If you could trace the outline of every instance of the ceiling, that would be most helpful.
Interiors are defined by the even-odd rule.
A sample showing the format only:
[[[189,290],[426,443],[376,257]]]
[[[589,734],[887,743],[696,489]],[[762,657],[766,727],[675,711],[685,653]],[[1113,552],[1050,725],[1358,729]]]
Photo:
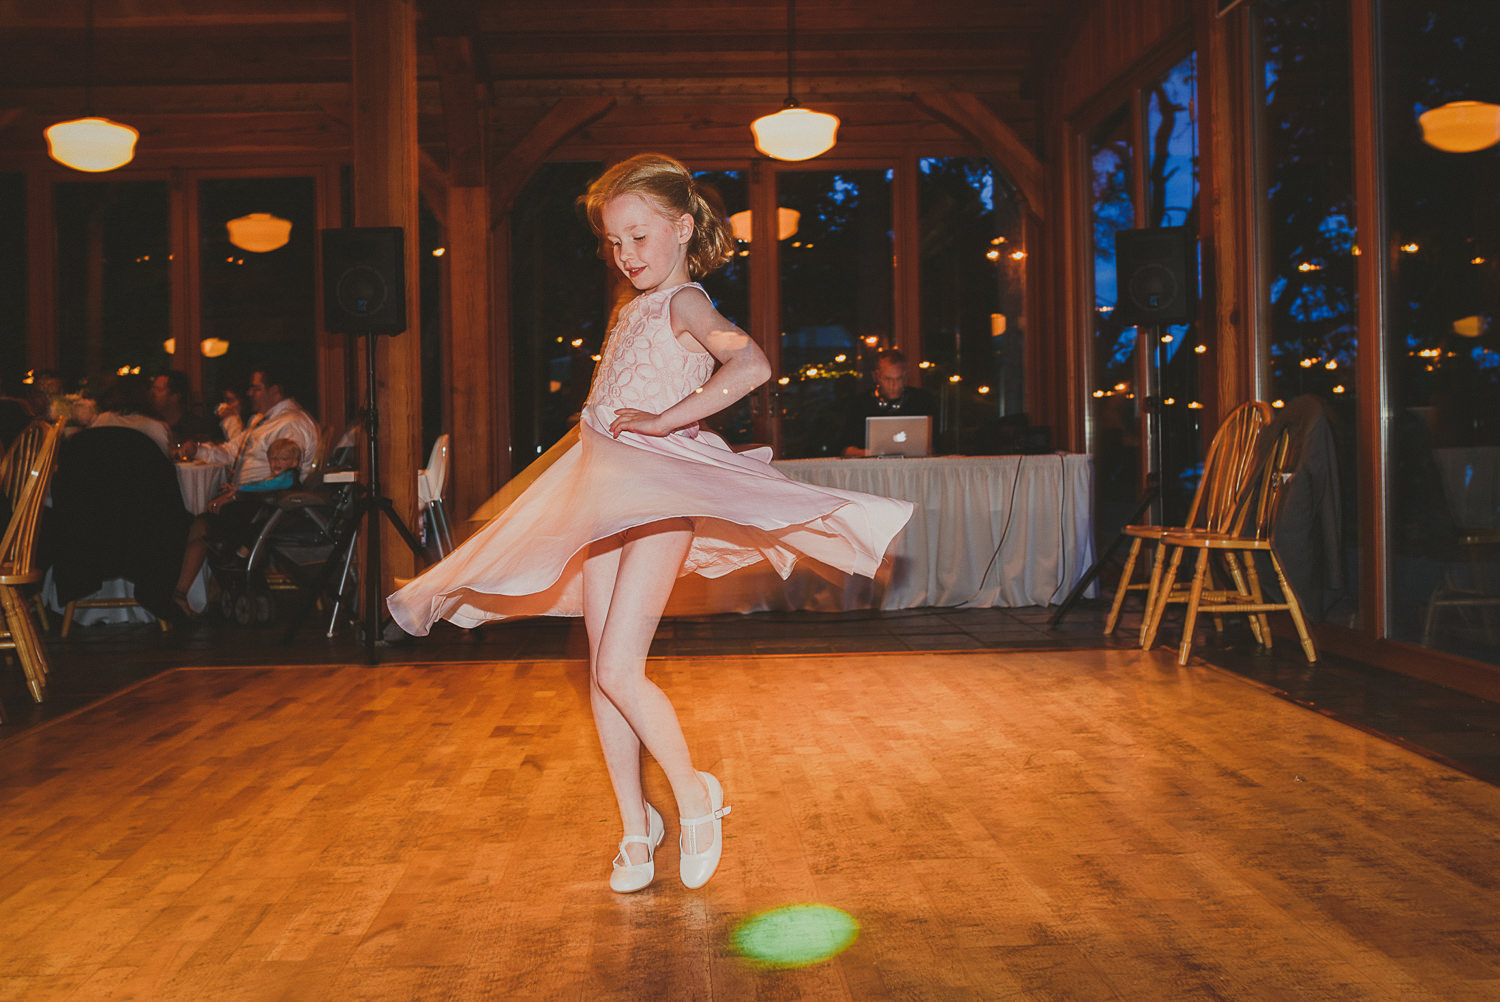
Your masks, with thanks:
[[[431,161],[445,168],[458,154],[454,146],[482,146],[493,163],[519,144],[561,100],[603,110],[566,140],[568,155],[599,155],[602,150],[671,144],[725,157],[749,152],[748,121],[779,107],[787,92],[787,6],[774,0],[652,0],[628,5],[604,0],[423,0],[419,5],[419,138]],[[233,153],[269,157],[348,148],[351,3],[338,0],[95,0],[94,111],[130,122],[142,131],[142,159]],[[971,94],[1028,146],[1035,136],[1039,82],[1087,0],[801,0],[796,11],[795,93],[800,102],[845,118],[841,141],[873,155],[909,142],[955,141],[955,130],[922,101],[922,94]],[[0,149],[32,156],[42,151],[41,127],[84,110],[86,0],[0,0]]]

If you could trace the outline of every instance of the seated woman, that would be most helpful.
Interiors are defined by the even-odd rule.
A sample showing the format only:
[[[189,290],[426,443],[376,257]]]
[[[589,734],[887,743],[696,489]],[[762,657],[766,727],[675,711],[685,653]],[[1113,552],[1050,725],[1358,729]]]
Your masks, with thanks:
[[[189,533],[176,590],[172,597],[184,614],[193,615],[187,593],[207,558],[209,550],[216,544],[235,545],[237,554],[246,557],[253,534],[252,526],[265,495],[298,487],[302,451],[297,442],[289,438],[279,438],[266,447],[270,474],[267,478],[235,486],[229,483],[207,506],[207,514],[195,519]]]

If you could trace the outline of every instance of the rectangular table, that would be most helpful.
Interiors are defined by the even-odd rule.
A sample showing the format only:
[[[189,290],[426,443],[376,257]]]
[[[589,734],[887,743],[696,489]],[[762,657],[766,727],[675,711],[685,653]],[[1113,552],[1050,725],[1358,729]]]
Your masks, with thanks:
[[[804,561],[784,583],[764,564],[711,581],[694,576],[681,579],[667,612],[682,615],[730,611],[794,610],[833,611],[872,608],[1045,606],[1061,601],[1093,562],[1092,461],[1088,454],[1058,454],[898,459],[822,459],[777,461],[775,467],[789,477],[804,482],[909,500],[916,505],[912,520],[896,540],[880,575],[874,580],[837,575]]]

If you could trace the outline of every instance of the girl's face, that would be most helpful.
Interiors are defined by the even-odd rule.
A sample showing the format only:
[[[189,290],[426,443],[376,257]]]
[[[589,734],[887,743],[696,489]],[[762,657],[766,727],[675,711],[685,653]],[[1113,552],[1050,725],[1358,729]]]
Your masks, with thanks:
[[[604,236],[613,253],[615,263],[638,291],[647,292],[689,281],[686,263],[687,246],[693,231],[692,217],[686,213],[674,220],[665,217],[654,204],[641,195],[631,193],[618,196],[606,203],[601,213]]]

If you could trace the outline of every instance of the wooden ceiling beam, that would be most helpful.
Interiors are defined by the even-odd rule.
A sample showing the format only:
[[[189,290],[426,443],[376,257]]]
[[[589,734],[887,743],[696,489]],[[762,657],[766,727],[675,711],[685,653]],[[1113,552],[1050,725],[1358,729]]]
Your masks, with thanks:
[[[616,104],[614,98],[566,98],[557,102],[526,135],[510,147],[506,156],[496,164],[491,180],[492,225],[499,225],[508,214],[515,199],[538,165],[571,136],[609,112]]]
[[[955,93],[918,93],[915,98],[918,104],[962,132],[972,137],[988,156],[1003,168],[1026,199],[1032,212],[1039,217],[1045,216],[1046,205],[1042,166],[1034,151],[976,95]]]

